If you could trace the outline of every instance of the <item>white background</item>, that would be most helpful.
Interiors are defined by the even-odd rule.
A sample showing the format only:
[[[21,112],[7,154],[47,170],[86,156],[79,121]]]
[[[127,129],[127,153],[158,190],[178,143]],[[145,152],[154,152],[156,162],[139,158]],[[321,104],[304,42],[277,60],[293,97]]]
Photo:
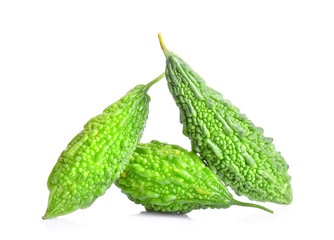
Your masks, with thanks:
[[[334,54],[334,1],[177,1],[61,1],[5,1],[0,2],[0,58],[1,150],[0,181],[1,186],[0,211],[0,239],[7,239],[131,239],[298,239],[308,238],[333,239],[333,178],[334,156],[333,152]],[[256,209],[233,206],[225,210],[197,210],[185,215],[147,214],[143,207],[130,202],[114,185],[89,208],[55,219],[44,221],[41,218],[46,208],[48,196],[47,177],[61,152],[89,119],[117,100],[136,85],[149,82],[164,71],[165,60],[156,35],[161,32],[167,47],[182,57],[205,79],[208,85],[222,93],[257,125],[265,128],[265,135],[274,138],[274,143],[289,164],[295,201],[289,206],[262,203],[276,212],[272,215]],[[163,79],[150,90],[151,101],[149,119],[141,142],[154,139],[191,148],[188,139],[183,136],[177,108]],[[238,200],[249,201],[244,196]]]

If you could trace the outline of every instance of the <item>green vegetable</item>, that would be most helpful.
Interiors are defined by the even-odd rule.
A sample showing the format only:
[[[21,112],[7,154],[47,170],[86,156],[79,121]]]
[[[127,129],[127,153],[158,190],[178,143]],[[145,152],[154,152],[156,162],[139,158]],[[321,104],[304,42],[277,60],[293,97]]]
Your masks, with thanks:
[[[104,194],[111,185],[124,169],[129,160],[129,158],[138,144],[145,126],[148,115],[150,98],[147,94],[148,89],[156,82],[160,80],[165,74],[161,74],[158,78],[146,85],[138,85],[119,100],[105,109],[102,114],[90,119],[86,124],[83,129],[69,144],[66,150],[62,152],[48,179],[48,188],[50,191],[48,206],[43,219],[51,218],[70,213],[80,208],[87,208],[94,202],[96,198]]]
[[[208,164],[212,170],[216,172],[226,185],[231,187],[238,195],[246,195],[250,200],[265,201],[269,201],[281,204],[289,204],[293,200],[290,182],[291,178],[288,173],[288,166],[280,153],[276,151],[271,138],[267,138],[263,136],[263,129],[257,127],[229,101],[223,98],[221,94],[207,86],[204,80],[185,62],[175,54],[165,48],[160,33],[159,35],[160,43],[166,57],[166,77],[169,89],[180,110],[180,120],[183,125],[183,133],[191,139],[193,151],[197,152]]]
[[[178,146],[152,141],[151,143],[145,144],[140,144],[130,158],[130,163],[120,177],[115,183],[128,197],[133,202],[144,205],[147,211],[158,211],[165,212],[186,213],[196,209],[215,208],[227,208],[233,205],[247,206],[259,208],[272,213],[271,210],[255,204],[239,202],[233,198],[216,174],[207,167],[195,153],[186,150]]]

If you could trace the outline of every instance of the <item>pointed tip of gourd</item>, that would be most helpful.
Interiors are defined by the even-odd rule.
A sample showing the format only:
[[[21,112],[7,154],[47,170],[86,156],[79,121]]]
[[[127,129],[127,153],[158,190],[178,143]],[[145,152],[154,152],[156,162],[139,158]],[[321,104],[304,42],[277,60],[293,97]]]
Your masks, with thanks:
[[[47,220],[50,219],[55,218],[62,215],[63,214],[58,214],[47,212],[46,212],[42,218],[43,220]]]
[[[234,199],[233,198],[232,204],[235,205],[250,207],[257,208],[268,212],[272,214],[275,212],[272,210],[257,204],[249,203],[241,202]]]

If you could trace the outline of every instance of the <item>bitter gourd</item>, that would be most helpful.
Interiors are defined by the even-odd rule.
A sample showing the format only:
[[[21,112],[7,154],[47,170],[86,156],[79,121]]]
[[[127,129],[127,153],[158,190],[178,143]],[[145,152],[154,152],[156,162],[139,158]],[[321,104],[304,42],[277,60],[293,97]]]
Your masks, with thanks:
[[[183,125],[183,133],[191,139],[193,151],[197,152],[219,176],[223,180],[226,185],[231,187],[238,195],[246,195],[250,200],[265,201],[269,201],[281,204],[290,204],[293,198],[290,180],[291,178],[288,173],[288,165],[283,158],[280,153],[276,151],[271,138],[264,137],[262,128],[255,127],[253,123],[236,107],[232,105],[230,101],[223,98],[222,94],[208,87],[203,79],[184,61],[178,56],[166,48],[159,33],[160,44],[166,58],[166,69],[165,71],[169,89],[180,110],[180,121]]]
[[[187,213],[195,209],[216,208],[227,208],[233,205],[256,207],[272,213],[272,211],[259,205],[240,202],[234,199],[224,185],[219,177],[205,165],[201,159],[193,152],[189,152],[181,147],[158,142],[159,141],[151,141],[151,143],[141,144],[137,147],[134,153],[130,158],[130,162],[120,177],[115,183],[128,197],[131,200],[138,204],[144,205],[147,211],[173,212],[176,213]]]
[[[111,185],[124,169],[129,160],[129,158],[138,144],[145,126],[148,115],[150,98],[147,94],[148,89],[156,82],[160,80],[164,75],[163,73],[156,79],[146,85],[138,85],[119,100],[105,109],[102,114],[90,119],[85,125],[83,130],[68,144],[67,149],[62,152],[48,179],[48,188],[50,192],[47,210],[43,218],[46,219],[70,213],[80,208],[87,208],[94,202],[96,198],[104,194]]]

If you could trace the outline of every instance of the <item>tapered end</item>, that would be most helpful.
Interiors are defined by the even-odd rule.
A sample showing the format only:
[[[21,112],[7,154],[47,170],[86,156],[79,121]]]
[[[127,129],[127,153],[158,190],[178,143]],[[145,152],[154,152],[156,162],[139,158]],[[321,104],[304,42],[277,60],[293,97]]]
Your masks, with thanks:
[[[54,217],[49,214],[48,213],[47,211],[42,218],[44,220],[46,220],[52,218]]]

